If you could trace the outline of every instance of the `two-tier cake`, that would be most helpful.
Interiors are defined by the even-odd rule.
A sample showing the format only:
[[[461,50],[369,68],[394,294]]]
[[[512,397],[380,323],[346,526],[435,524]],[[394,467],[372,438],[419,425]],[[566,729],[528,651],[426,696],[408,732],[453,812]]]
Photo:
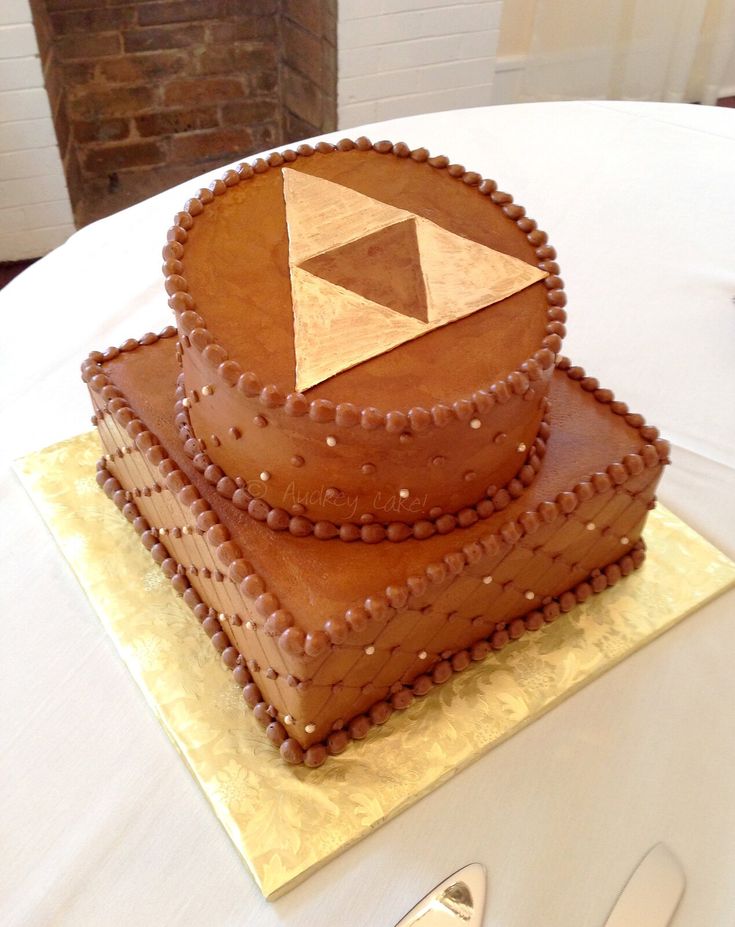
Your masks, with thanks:
[[[619,580],[643,561],[641,533],[669,447],[656,430],[559,354],[566,324],[565,296],[554,249],[532,218],[492,181],[421,149],[362,139],[280,152],[230,171],[195,195],[176,216],[163,251],[166,288],[177,326],[89,357],[83,366],[105,451],[97,480],[124,513],[200,622],[243,690],[243,696],[287,761],[316,766],[449,677]]]

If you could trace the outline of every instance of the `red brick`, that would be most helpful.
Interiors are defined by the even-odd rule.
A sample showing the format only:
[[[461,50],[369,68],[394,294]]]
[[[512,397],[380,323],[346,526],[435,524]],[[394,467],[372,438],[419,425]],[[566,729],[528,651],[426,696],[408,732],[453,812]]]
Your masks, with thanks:
[[[158,164],[166,160],[166,151],[164,146],[156,142],[135,142],[135,143],[110,146],[89,150],[85,157],[85,170],[89,173],[95,174],[106,173],[123,169]]]
[[[197,24],[184,25],[167,27],[154,27],[127,31],[123,33],[124,48],[126,52],[154,51],[172,48],[190,47],[204,42],[204,26]]]
[[[303,120],[315,126],[320,126],[322,119],[323,112],[321,91],[310,81],[288,66],[284,70],[284,103],[286,107]]]
[[[171,140],[171,152],[173,160],[186,160],[199,161],[218,160],[223,161],[232,160],[247,151],[252,150],[253,136],[249,129],[239,128],[237,129],[223,129],[176,135]]]
[[[199,21],[207,19],[218,19],[225,15],[226,0],[159,0],[159,2],[153,2],[138,4],[138,21],[141,26],[157,25],[189,21]]]
[[[277,58],[275,46],[257,46],[237,44],[210,45],[200,50],[195,51],[194,55],[199,73],[208,75],[217,74],[224,74],[231,75],[236,72],[257,73],[269,69],[275,71],[277,67]]]
[[[71,129],[67,113],[65,94],[62,94],[59,105],[53,115],[54,128],[61,157],[63,158],[68,148],[71,134]]]
[[[284,16],[300,25],[317,36],[321,36],[323,32],[325,14],[327,11],[324,5],[324,0],[285,0],[284,7]]]
[[[53,38],[51,26],[49,19],[48,13],[42,0],[30,0],[31,13],[37,41],[39,49],[39,53],[42,64],[45,64],[51,47]]]
[[[278,72],[275,68],[271,70],[252,73],[248,75],[248,81],[251,91],[255,93],[272,93],[276,91],[278,87]]]
[[[99,58],[107,56],[119,54],[121,50],[120,34],[115,33],[109,33],[100,35],[93,35],[77,34],[58,37],[55,42],[55,50],[58,57],[63,60]]]
[[[64,169],[68,190],[75,214],[75,220],[83,189],[83,182],[81,170],[76,152],[73,146],[70,146],[64,161]]]
[[[252,147],[244,153],[245,155],[266,150],[275,146],[283,144],[282,133],[276,124],[269,124],[253,127],[252,131],[253,143]]]
[[[282,26],[282,35],[284,59],[291,66],[320,86],[322,86],[323,70],[323,63],[322,40],[288,20],[284,20]]]
[[[323,133],[336,131],[338,127],[337,124],[337,117],[336,94],[333,96],[323,93],[321,97],[322,105],[322,118],[319,127],[319,132]]]
[[[277,21],[275,16],[248,16],[242,19],[207,24],[208,43],[224,43],[274,38],[276,34]]]
[[[286,137],[283,143],[289,145],[295,142],[318,135],[320,131],[318,128],[303,120],[287,109],[284,116]]]
[[[175,110],[159,112],[137,117],[135,123],[140,136],[145,137],[169,135],[216,127],[220,125],[217,107],[208,107],[209,108]]]
[[[270,98],[264,99],[248,99],[243,101],[226,104],[222,106],[222,122],[223,126],[243,125],[248,126],[259,123],[265,123],[269,121],[277,122],[279,110],[278,102]]]
[[[127,119],[108,119],[76,120],[73,125],[73,134],[75,141],[81,144],[92,142],[108,142],[126,139],[130,133],[130,126]]]
[[[69,103],[69,111],[71,116],[83,119],[92,119],[105,116],[118,118],[127,115],[137,115],[152,107],[155,99],[154,88],[147,86],[132,87],[98,90],[91,90],[72,99]]]
[[[123,8],[118,7],[110,9],[93,9],[51,13],[50,17],[52,26],[56,36],[80,33],[93,33],[115,31],[132,24],[135,18],[135,11],[133,7]]]
[[[50,108],[53,115],[57,111],[60,99],[64,88],[62,76],[58,67],[54,67],[51,61],[44,69],[44,78],[46,91],[48,95]]]
[[[49,12],[59,11],[97,8],[100,4],[99,0],[45,0],[45,6]]]
[[[95,61],[65,61],[58,63],[57,69],[60,71],[63,82],[68,87],[89,83],[95,76]]]
[[[187,52],[174,50],[141,54],[129,54],[116,58],[110,58],[100,62],[97,67],[97,74],[107,82],[115,84],[138,84],[147,79],[155,79],[163,77],[174,77],[187,73],[191,58]]]
[[[245,96],[241,80],[230,78],[200,79],[183,79],[173,81],[164,87],[164,104],[173,106],[234,100]]]
[[[226,0],[226,8],[225,12],[228,17],[245,17],[253,15],[275,17],[279,14],[279,0],[251,0],[251,2],[244,2],[244,0]]]

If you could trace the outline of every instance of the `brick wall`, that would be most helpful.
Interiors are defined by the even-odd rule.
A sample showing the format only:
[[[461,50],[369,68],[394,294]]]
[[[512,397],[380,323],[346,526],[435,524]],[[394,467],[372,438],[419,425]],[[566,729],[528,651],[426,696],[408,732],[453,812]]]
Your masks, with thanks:
[[[283,0],[281,26],[282,74],[282,87],[284,110],[284,137],[290,141],[337,129],[336,115],[337,11],[338,0]]]
[[[15,261],[44,254],[64,241],[74,230],[71,208],[53,125],[49,97],[44,87],[44,76],[28,0],[0,0],[0,261]]]
[[[236,158],[330,130],[403,115],[491,103],[496,46],[503,0],[216,0],[32,0],[59,141],[78,224],[85,223]]]
[[[338,43],[338,126],[346,128],[374,121],[427,112],[491,104],[495,59],[503,0],[357,0],[339,0]]]
[[[60,108],[56,123],[78,224],[82,225],[240,156],[280,143],[282,122],[279,95],[278,0],[106,0],[33,0],[37,7],[36,26],[51,54],[49,87],[58,89]]]

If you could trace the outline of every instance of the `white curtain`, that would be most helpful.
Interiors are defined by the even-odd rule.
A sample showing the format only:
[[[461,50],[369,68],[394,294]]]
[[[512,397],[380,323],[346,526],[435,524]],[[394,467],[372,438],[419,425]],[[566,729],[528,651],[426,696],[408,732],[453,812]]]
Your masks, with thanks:
[[[520,99],[524,101],[578,99],[628,99],[673,102],[697,101],[708,104],[716,103],[730,56],[735,52],[735,0],[525,0],[531,19],[531,32],[527,59],[520,82]]]

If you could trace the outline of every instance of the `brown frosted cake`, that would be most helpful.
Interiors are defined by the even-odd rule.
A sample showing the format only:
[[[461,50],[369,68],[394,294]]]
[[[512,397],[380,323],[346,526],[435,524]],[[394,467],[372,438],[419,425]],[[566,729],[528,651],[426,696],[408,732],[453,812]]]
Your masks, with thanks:
[[[285,151],[231,170],[189,200],[175,218],[163,251],[165,284],[177,326],[90,356],[83,365],[104,450],[97,477],[196,616],[238,684],[269,738],[289,762],[318,766],[429,689],[620,580],[644,561],[642,532],[669,449],[656,430],[559,353],[566,324],[565,296],[554,249],[532,218],[492,181],[421,149],[362,139]]]

